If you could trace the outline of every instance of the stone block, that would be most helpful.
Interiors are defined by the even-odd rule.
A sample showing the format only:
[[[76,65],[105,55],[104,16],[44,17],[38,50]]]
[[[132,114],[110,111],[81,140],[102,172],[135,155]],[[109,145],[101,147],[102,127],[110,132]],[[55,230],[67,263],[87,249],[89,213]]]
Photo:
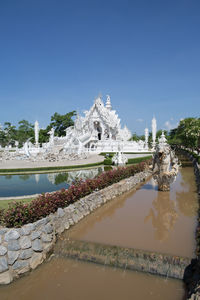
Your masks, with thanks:
[[[29,271],[30,270],[29,261],[25,260],[17,260],[13,265],[12,267],[14,271],[15,270],[17,273],[18,274],[22,274]]]
[[[19,258],[23,260],[31,258],[33,254],[33,250],[30,248],[31,249],[22,250],[19,256]]]
[[[18,251],[8,251],[8,263],[9,265],[13,265],[17,259],[18,259],[19,255],[20,252]]]
[[[20,233],[22,236],[25,236],[30,234],[35,228],[34,224],[28,224],[26,225],[25,225],[21,228]]]
[[[42,253],[34,253],[34,254],[30,260],[30,265],[31,269],[34,269],[43,262],[43,257]]]
[[[42,252],[43,250],[43,246],[41,240],[37,239],[35,239],[32,243],[32,249],[36,252]]]
[[[68,218],[69,226],[74,225],[74,222],[72,218],[70,218],[72,217]]]
[[[65,229],[68,229],[70,226],[68,221],[66,220],[65,219],[64,225]]]
[[[58,208],[57,212],[57,216],[60,218],[64,216],[65,214],[64,210],[62,208]]]
[[[31,241],[29,237],[27,236],[22,236],[19,241],[21,248],[22,249],[27,249],[31,247]]]
[[[9,240],[8,243],[8,250],[11,251],[17,251],[21,249],[21,247],[18,240]]]
[[[5,235],[3,234],[7,233],[8,229],[6,228],[1,228],[0,231],[0,235]]]
[[[60,234],[64,232],[65,228],[63,224],[60,224],[57,228],[56,233]]]
[[[47,218],[42,218],[44,219],[41,219],[35,222],[34,224],[36,228],[41,227],[39,226],[47,224]]]
[[[8,284],[13,281],[13,277],[11,273],[12,272],[7,271],[0,274],[0,284],[4,285],[2,284]]]
[[[39,231],[33,231],[31,234],[31,239],[32,241],[38,238],[40,238],[41,234],[41,232]]]
[[[3,246],[0,245],[0,256],[2,256],[6,254],[7,252],[7,248]]]
[[[47,234],[43,233],[41,237],[42,242],[47,243],[51,242],[53,238],[52,234]]]
[[[16,240],[19,239],[20,235],[18,231],[19,230],[12,229],[10,230],[5,234],[4,239],[7,243],[8,241],[12,240]]]
[[[53,231],[53,226],[49,223],[45,225],[42,229],[43,232],[47,234],[51,234]]]
[[[51,244],[44,244],[44,252],[42,253],[44,253],[43,257],[47,254],[45,253],[49,253],[53,247],[53,243],[49,243]]]
[[[8,265],[6,257],[4,256],[5,257],[0,257],[0,273],[4,272],[4,271],[8,270]]]

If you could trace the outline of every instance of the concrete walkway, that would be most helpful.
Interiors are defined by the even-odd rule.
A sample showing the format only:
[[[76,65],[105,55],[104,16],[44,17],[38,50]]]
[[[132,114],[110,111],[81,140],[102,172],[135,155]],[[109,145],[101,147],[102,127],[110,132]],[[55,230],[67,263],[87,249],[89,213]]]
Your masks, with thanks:
[[[91,154],[87,159],[71,160],[65,160],[52,162],[46,161],[40,161],[36,162],[25,160],[11,160],[0,162],[0,169],[18,169],[31,168],[50,167],[69,166],[81,165],[90,164],[101,162],[105,161],[104,160],[104,156],[99,155],[95,154]]]

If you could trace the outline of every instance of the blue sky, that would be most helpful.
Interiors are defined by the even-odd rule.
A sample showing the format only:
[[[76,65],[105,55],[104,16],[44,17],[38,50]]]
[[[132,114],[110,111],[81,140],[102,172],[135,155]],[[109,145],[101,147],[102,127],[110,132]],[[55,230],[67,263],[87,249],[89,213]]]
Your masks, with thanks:
[[[195,0],[137,0],[44,0],[0,0],[0,123],[7,121],[15,124],[22,119],[26,119],[33,123],[37,118],[41,127],[45,127],[50,121],[50,117],[56,112],[63,114],[76,109],[81,113],[92,105],[95,97],[101,93],[104,101],[108,93],[111,97],[112,105],[119,115],[123,125],[127,124],[131,131],[141,134],[146,126],[150,128],[153,115],[157,118],[158,128],[173,128],[181,118],[190,117],[199,117],[200,107],[200,0]]]

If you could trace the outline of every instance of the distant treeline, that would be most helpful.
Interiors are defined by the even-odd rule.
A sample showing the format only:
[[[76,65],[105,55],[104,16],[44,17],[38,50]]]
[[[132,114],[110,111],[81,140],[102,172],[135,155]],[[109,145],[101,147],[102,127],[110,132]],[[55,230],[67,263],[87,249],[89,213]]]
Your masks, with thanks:
[[[13,125],[9,122],[5,122],[3,127],[1,128],[0,129],[0,145],[3,147],[10,145],[15,146],[15,142],[17,141],[19,142],[19,146],[22,146],[25,141],[30,138],[32,143],[36,142],[35,141],[34,130],[34,124],[33,124],[28,121],[24,119],[18,122],[18,127]],[[72,111],[63,115],[56,113],[55,112],[53,116],[51,116],[51,121],[49,125],[44,129],[40,129],[39,134],[39,143],[44,143],[48,141],[49,137],[48,133],[53,127],[55,130],[55,135],[58,136],[64,136],[65,134],[65,129],[70,126],[74,125],[73,117],[76,115],[76,111]]]

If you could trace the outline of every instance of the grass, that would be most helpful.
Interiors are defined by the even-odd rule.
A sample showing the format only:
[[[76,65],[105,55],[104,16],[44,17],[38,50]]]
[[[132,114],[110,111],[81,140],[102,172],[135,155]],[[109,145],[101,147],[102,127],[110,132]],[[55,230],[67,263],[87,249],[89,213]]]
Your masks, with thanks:
[[[147,156],[143,157],[133,158],[128,159],[128,164],[133,164],[140,163],[141,162],[149,159],[153,157],[151,156]]]
[[[27,203],[31,202],[34,198],[28,198],[26,199],[18,199],[4,200],[0,200],[0,209],[8,209],[10,203],[11,204],[13,202],[20,202]]]
[[[123,152],[123,154],[150,154],[154,153],[151,151],[147,151],[149,152]],[[103,152],[98,155],[105,156],[107,155],[105,154],[111,154],[112,156],[117,152]]]

